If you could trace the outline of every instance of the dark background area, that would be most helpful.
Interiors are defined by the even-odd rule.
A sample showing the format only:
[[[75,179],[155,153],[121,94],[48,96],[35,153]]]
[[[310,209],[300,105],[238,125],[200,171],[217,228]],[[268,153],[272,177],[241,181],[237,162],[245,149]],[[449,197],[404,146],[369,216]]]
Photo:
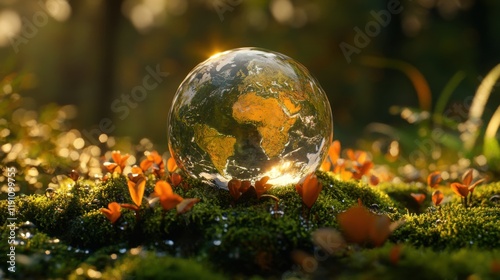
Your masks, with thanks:
[[[141,1],[121,0],[72,1],[58,0],[34,1],[7,0],[0,3],[0,69],[3,76],[16,72],[29,76],[29,89],[23,92],[28,107],[36,110],[50,103],[75,105],[79,114],[71,122],[76,129],[91,131],[105,118],[111,119],[113,127],[107,134],[118,137],[129,137],[133,142],[148,137],[161,149],[166,149],[166,123],[171,102],[178,86],[193,67],[216,52],[234,48],[251,46],[264,48],[283,53],[304,64],[318,80],[328,95],[334,112],[335,137],[351,145],[363,134],[362,130],[371,122],[382,122],[396,127],[406,125],[400,117],[389,113],[392,106],[420,107],[414,86],[403,72],[392,68],[367,64],[367,58],[374,57],[395,60],[412,66],[422,73],[432,92],[432,107],[445,86],[456,73],[461,72],[466,76],[453,93],[449,104],[468,104],[483,76],[500,61],[500,2],[496,0],[333,1],[329,0],[308,1],[290,0],[255,1],[245,0],[145,0]],[[121,102],[122,95],[130,95],[134,87],[142,85],[144,76],[157,67],[169,74],[158,86],[147,92],[146,98],[130,108],[128,115],[113,109],[112,102]],[[366,33],[366,28],[375,28],[364,46],[356,44],[357,28]],[[352,53],[349,63],[340,46],[343,42],[357,48],[359,53]],[[490,115],[500,101],[499,95],[494,92],[486,110],[486,116]],[[377,23],[375,14],[391,14],[384,24]],[[402,12],[390,13],[391,7],[396,7]]]

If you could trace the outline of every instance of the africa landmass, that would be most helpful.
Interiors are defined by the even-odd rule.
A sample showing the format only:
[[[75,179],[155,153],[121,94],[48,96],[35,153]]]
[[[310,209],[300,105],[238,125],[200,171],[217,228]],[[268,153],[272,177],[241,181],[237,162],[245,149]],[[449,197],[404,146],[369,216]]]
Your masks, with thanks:
[[[261,146],[267,156],[272,158],[280,155],[288,141],[288,132],[295,122],[296,118],[287,115],[277,99],[273,98],[266,98],[259,96],[254,92],[241,95],[233,105],[232,110],[233,118],[240,123],[251,123],[255,125],[262,139]],[[287,111],[293,114],[299,111],[300,107],[296,106],[287,98],[283,101]]]

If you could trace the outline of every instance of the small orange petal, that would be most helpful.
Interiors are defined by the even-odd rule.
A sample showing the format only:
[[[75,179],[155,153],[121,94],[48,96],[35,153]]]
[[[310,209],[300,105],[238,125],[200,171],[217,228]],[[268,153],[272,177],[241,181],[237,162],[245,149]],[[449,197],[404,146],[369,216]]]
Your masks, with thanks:
[[[432,201],[435,206],[437,206],[441,203],[444,198],[444,197],[443,193],[439,190],[437,190],[432,193]]]
[[[241,181],[236,179],[231,179],[228,183],[228,188],[230,192],[230,194],[233,198],[234,200],[238,200],[239,196],[240,198],[241,192],[240,194]]]
[[[330,163],[329,159],[325,159],[321,165],[320,168],[323,171],[330,171],[331,169],[332,164]]]
[[[118,168],[119,170],[118,164],[111,162],[104,162],[103,165],[107,170],[109,172],[115,173],[113,172],[117,171],[118,173],[121,173],[121,169],[119,172],[115,169],[117,169]]]
[[[171,173],[175,171],[178,167],[174,158],[172,157],[170,157],[167,162],[167,170]]]
[[[129,180],[128,183],[129,192],[131,196],[132,200],[136,205],[140,207],[144,193],[145,189],[146,181],[144,177],[142,177],[136,182],[134,182]]]
[[[356,158],[354,150],[350,149],[347,149],[346,152],[347,158],[352,161],[356,161]]]
[[[365,207],[355,206],[350,208],[346,211],[337,215],[337,221],[338,221],[343,234],[347,241],[359,244],[362,244],[368,241],[370,228],[375,222],[375,216],[368,211]]]
[[[113,160],[115,163],[120,164],[121,158],[122,158],[121,155],[120,151],[112,151],[111,155]]]
[[[241,186],[239,190],[241,193],[245,193],[251,186],[251,182],[248,180],[244,180],[243,182],[242,180]]]
[[[170,210],[176,207],[179,203],[183,201],[183,198],[180,196],[176,194],[173,194],[171,195],[160,197],[160,202],[164,210]]]
[[[138,166],[133,166],[131,169],[131,173],[136,174],[143,174],[143,170]]]
[[[479,180],[478,180],[468,187],[469,191],[472,192],[473,192],[476,186],[485,181],[485,179],[481,179]]]
[[[425,194],[417,193],[411,193],[411,195],[420,206],[424,201],[426,197],[426,195]]]
[[[450,188],[458,195],[462,197],[467,197],[469,190],[467,186],[460,183],[455,182],[450,185]]]
[[[314,204],[319,196],[319,194],[322,190],[322,186],[319,182],[316,176],[312,173],[307,176],[302,185],[302,196],[304,204],[309,208],[311,208]]]
[[[439,171],[435,171],[428,175],[427,180],[427,184],[432,188],[434,188],[438,186],[442,181],[441,172]]]
[[[336,163],[340,156],[341,149],[341,145],[340,141],[336,140],[334,141],[333,141],[329,149],[328,156],[329,156],[332,163],[334,164]]]
[[[378,177],[372,174],[370,177],[370,181],[369,179],[371,185],[375,186],[379,184],[380,181]]]
[[[300,197],[303,197],[303,188],[302,184],[296,184],[295,186],[296,190]]]
[[[261,195],[265,193],[266,191],[272,187],[272,185],[271,184],[267,184],[265,183],[269,180],[269,176],[266,176],[255,182],[255,188],[258,200],[259,198],[260,200]]]
[[[154,190],[155,194],[160,197],[166,197],[173,194],[173,191],[171,185],[167,182],[163,180],[160,180],[156,182]]]
[[[172,173],[170,176],[171,184],[172,182],[173,186],[177,186],[181,183],[182,179],[181,175],[177,173]]]
[[[385,215],[375,215],[374,223],[370,228],[369,235],[369,239],[372,244],[373,245],[377,247],[378,247],[384,244],[384,243],[392,232],[391,227],[391,221],[389,217]]]
[[[142,161],[141,160],[140,167],[145,173],[150,167],[151,167],[153,163],[150,161],[146,159]]]
[[[108,208],[104,208],[98,209],[112,222],[110,223],[114,223],[120,218],[121,214],[121,205],[116,202],[112,202],[108,204]]]
[[[462,183],[467,186],[468,186],[472,183],[473,175],[473,169],[469,169],[463,174],[462,179]]]
[[[177,204],[176,209],[177,209],[177,213],[181,214],[186,212],[190,210],[194,205],[195,204],[199,202],[201,200],[198,198],[188,198],[181,201],[181,202]]]

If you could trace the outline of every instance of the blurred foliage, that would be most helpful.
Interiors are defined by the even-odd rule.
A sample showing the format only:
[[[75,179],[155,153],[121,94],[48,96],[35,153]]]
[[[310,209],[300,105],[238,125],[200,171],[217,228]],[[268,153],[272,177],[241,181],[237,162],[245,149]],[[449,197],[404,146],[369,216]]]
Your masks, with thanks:
[[[343,42],[355,46],[356,26],[364,32],[369,22],[375,22],[374,13],[387,10],[390,0],[367,1],[289,0],[255,1],[199,0],[142,0],[84,1],[48,0],[35,2],[14,0],[3,2],[0,7],[0,22],[7,26],[0,36],[0,56],[4,62],[0,70],[4,75],[12,72],[31,73],[33,86],[28,94],[36,101],[33,109],[37,110],[45,103],[76,104],[80,116],[72,121],[76,128],[90,130],[98,126],[103,117],[111,118],[115,127],[110,134],[114,136],[130,136],[136,141],[146,136],[165,148],[165,127],[168,108],[178,85],[194,66],[215,52],[237,47],[252,46],[261,47],[284,53],[303,63],[318,79],[330,97],[335,117],[336,137],[353,144],[360,135],[361,129],[373,121],[393,124],[399,126],[404,124],[389,114],[391,105],[417,107],[418,101],[411,83],[402,74],[390,69],[371,68],[362,62],[363,56],[376,56],[405,61],[420,70],[426,78],[433,93],[432,103],[436,102],[443,87],[456,72],[463,71],[466,77],[450,100],[447,109],[456,104],[466,104],[482,78],[500,59],[497,51],[500,47],[499,28],[496,20],[500,11],[500,2],[493,0],[439,0],[397,1],[402,11],[391,15],[387,23],[356,53],[351,56],[352,62],[348,63],[339,45]],[[123,107],[122,95],[129,95],[134,87],[141,84],[147,68],[157,66],[171,74],[154,89],[126,115],[113,109],[112,104],[115,100]],[[488,115],[496,108],[489,106]],[[491,103],[499,103],[497,95]]]

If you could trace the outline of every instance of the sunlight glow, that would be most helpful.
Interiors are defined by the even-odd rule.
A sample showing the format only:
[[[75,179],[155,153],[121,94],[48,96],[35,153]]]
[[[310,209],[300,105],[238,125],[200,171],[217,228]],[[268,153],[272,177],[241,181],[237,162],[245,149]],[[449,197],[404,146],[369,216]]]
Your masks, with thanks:
[[[71,7],[67,1],[65,0],[47,0],[45,4],[45,6],[48,12],[52,17],[58,21],[62,22],[67,20],[71,14]]]
[[[15,11],[9,10],[4,10],[0,12],[0,46],[4,46],[8,44],[12,39],[17,36],[21,29],[21,20],[19,15]]]

